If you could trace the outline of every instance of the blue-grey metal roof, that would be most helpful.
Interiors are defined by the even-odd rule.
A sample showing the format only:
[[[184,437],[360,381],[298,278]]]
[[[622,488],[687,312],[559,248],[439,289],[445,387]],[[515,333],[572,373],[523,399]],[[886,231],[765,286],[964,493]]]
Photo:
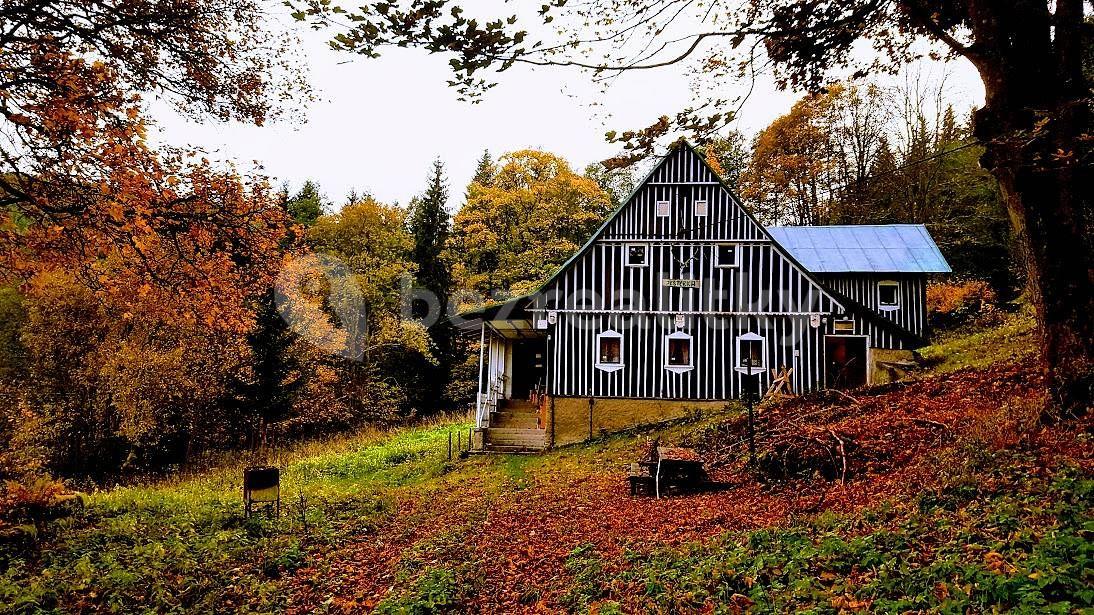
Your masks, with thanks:
[[[801,226],[766,227],[773,238],[810,272],[819,273],[870,272],[885,273],[948,273],[952,270],[923,224],[894,224],[888,225]]]

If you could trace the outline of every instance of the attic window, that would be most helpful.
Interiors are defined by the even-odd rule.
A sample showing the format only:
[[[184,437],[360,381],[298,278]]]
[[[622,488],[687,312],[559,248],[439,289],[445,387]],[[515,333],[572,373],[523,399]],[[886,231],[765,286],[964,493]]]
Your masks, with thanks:
[[[716,266],[722,268],[729,268],[736,267],[738,263],[737,256],[738,248],[738,244],[718,244],[716,247]]]
[[[626,262],[627,266],[638,267],[642,267],[648,264],[648,244],[628,244],[626,247]]]
[[[660,217],[666,217],[670,215],[671,211],[671,205],[670,201],[656,201],[656,215]]]
[[[898,282],[890,280],[878,281],[878,286],[879,308],[884,311],[890,311],[898,309],[899,305],[899,286]]]
[[[694,203],[694,215],[698,217],[703,217],[707,216],[708,212],[708,202],[705,200],[696,200]]]

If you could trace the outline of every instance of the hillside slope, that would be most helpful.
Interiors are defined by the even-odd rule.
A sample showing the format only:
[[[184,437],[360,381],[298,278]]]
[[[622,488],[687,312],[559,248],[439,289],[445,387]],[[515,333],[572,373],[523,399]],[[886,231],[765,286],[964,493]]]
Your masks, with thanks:
[[[1029,326],[1011,322],[998,330],[952,339],[973,367],[962,368],[946,358],[915,381],[873,389],[795,399],[760,410],[760,473],[748,469],[741,440],[744,423],[739,409],[532,456],[479,456],[448,462],[447,436],[467,430],[460,420],[391,433],[372,433],[286,453],[285,514],[277,521],[241,519],[237,466],[166,484],[93,493],[84,512],[49,527],[36,550],[1,546],[0,601],[5,612],[171,610],[271,612],[600,612],[812,609],[820,612],[1012,609],[1070,611],[1094,606],[1091,535],[1094,489],[1089,417],[1047,427],[1036,422],[1040,384],[1023,357]],[[703,453],[724,490],[662,499],[629,497],[623,467],[639,456],[650,438],[693,445]],[[982,360],[977,348],[992,352],[999,361]],[[953,355],[936,347],[927,357]]]

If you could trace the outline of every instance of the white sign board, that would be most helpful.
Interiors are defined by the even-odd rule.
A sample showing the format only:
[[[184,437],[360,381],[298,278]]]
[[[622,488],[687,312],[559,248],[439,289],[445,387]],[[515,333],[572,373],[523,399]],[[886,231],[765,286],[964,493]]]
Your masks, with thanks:
[[[682,279],[663,279],[663,286],[671,288],[700,288],[700,280]]]

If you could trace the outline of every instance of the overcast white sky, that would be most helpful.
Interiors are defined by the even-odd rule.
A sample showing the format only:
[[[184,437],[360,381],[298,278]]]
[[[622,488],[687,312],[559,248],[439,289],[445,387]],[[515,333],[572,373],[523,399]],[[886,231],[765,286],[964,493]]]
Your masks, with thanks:
[[[259,127],[230,124],[197,124],[185,121],[158,104],[151,109],[163,141],[178,145],[196,145],[208,149],[215,157],[245,163],[257,160],[276,182],[287,181],[295,189],[307,179],[314,179],[337,208],[351,189],[369,192],[385,202],[404,204],[423,189],[432,160],[439,156],[446,165],[451,195],[450,209],[459,208],[465,187],[484,148],[495,156],[522,148],[541,148],[564,156],[577,170],[619,151],[603,139],[606,130],[645,127],[662,114],[671,115],[686,107],[692,96],[688,77],[675,68],[624,75],[604,96],[586,73],[563,69],[514,69],[502,75],[499,83],[479,105],[458,101],[456,92],[445,84],[450,77],[447,59],[413,50],[391,50],[379,59],[363,59],[330,50],[326,44],[328,35],[301,28],[299,33],[307,63],[308,78],[319,100],[296,113],[296,120]],[[769,80],[762,80],[744,105],[737,119],[737,127],[749,137],[789,109],[799,94],[776,91]],[[948,90],[957,107],[964,110],[982,102],[982,88],[974,70],[965,62],[951,62],[945,68],[929,66],[928,70],[948,71]]]

